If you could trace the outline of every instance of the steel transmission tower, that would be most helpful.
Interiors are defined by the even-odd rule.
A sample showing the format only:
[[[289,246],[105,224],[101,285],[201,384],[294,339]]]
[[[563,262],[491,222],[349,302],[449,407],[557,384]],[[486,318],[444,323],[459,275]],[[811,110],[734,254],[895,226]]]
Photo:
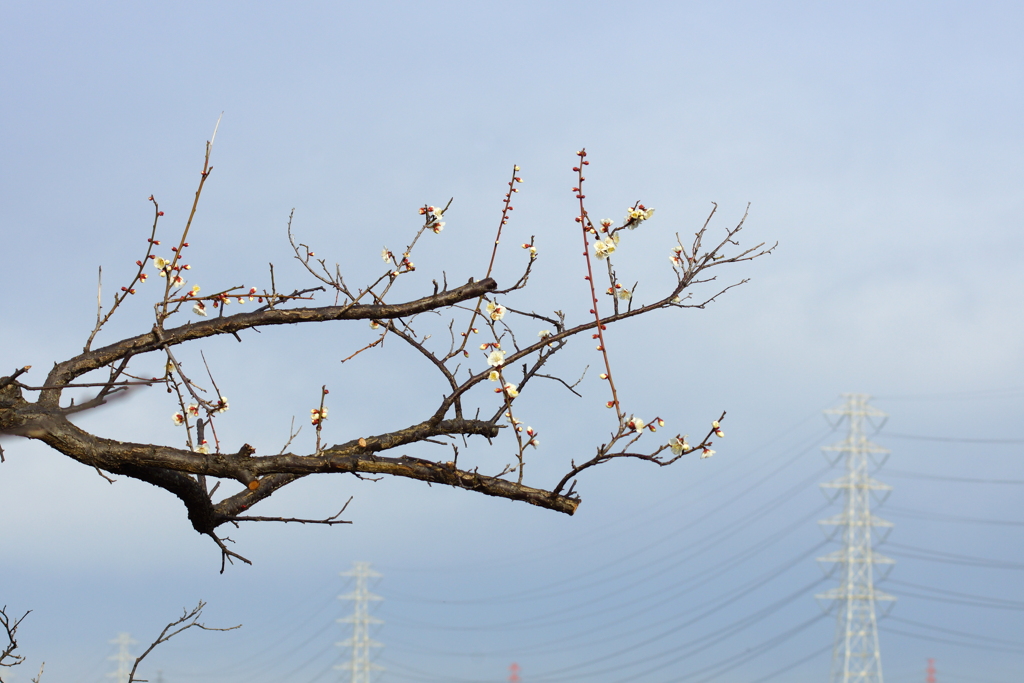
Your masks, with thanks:
[[[869,396],[862,394],[844,394],[845,403],[842,408],[828,410],[824,413],[848,420],[848,435],[843,441],[823,449],[834,465],[843,457],[846,473],[837,479],[821,485],[823,489],[835,491],[829,498],[843,498],[843,509],[841,513],[818,523],[839,527],[843,548],[817,560],[832,564],[841,573],[839,586],[815,597],[837,606],[837,620],[830,679],[830,683],[883,683],[883,679],[876,618],[876,601],[894,601],[894,597],[876,589],[873,584],[875,565],[892,565],[894,561],[875,552],[873,548],[872,528],[890,529],[892,524],[871,514],[871,496],[885,497],[892,488],[868,476],[869,460],[881,457],[880,465],[889,452],[870,442],[864,434],[865,422],[873,418],[884,419],[886,414],[868,405]]]
[[[369,579],[383,576],[370,568],[370,562],[355,562],[352,570],[339,574],[343,577],[355,577],[355,591],[338,597],[342,600],[350,600],[354,602],[354,611],[352,615],[339,619],[338,622],[352,624],[352,637],[336,644],[340,647],[351,648],[350,660],[334,668],[348,672],[348,683],[371,683],[371,675],[373,671],[380,671],[384,668],[371,663],[371,649],[382,647],[382,644],[370,639],[370,625],[380,625],[382,621],[369,615],[369,602],[384,600],[383,598],[369,592],[367,585]]]
[[[128,647],[137,643],[137,641],[133,640],[129,633],[121,632],[117,638],[108,642],[119,646],[119,651],[117,655],[109,657],[110,660],[117,662],[118,666],[117,670],[107,674],[107,677],[114,678],[117,683],[127,683],[130,677],[131,667],[135,659],[128,651]]]

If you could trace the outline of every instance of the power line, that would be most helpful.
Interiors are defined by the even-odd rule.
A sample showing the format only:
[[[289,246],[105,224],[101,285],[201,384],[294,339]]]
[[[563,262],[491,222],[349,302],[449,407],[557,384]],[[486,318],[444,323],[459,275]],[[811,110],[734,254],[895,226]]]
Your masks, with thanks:
[[[926,512],[900,507],[889,505],[886,510],[901,516],[916,519],[923,519],[929,521],[941,521],[962,523],[996,525],[1005,526],[1024,526],[1024,521],[1004,520],[998,520],[952,515],[935,512]]]
[[[947,437],[941,437],[925,435],[917,435],[894,433],[887,432],[879,435],[888,438],[894,438],[912,440],[960,443],[995,444],[1001,445],[1008,444],[1024,444],[1024,439],[1011,438],[1001,439],[977,438]]]
[[[980,640],[987,642],[996,643],[1018,648],[1024,648],[1024,642],[1021,642],[974,634],[957,630],[944,628],[929,624],[890,615],[884,621],[893,621],[917,627],[922,628],[960,637],[970,638]]]
[[[974,643],[969,643],[946,638],[913,633],[892,628],[887,626],[882,628],[883,631],[921,640],[946,644],[950,644],[971,649],[979,649],[1002,652],[1015,653],[1024,653],[1024,649],[1016,648],[1012,648]]]
[[[893,470],[886,468],[886,475],[890,476],[930,480],[947,481],[965,483],[994,484],[1024,485],[1024,479],[989,479],[939,475],[899,470]]]
[[[911,552],[895,553],[891,554],[906,558],[951,564],[1013,570],[1024,570],[1024,563],[996,560],[966,555],[936,551],[898,543],[887,543],[887,549],[903,549]]]
[[[1024,602],[1000,598],[994,598],[926,586],[919,584],[892,579],[889,579],[890,583],[928,592],[936,595],[934,596],[907,593],[908,596],[954,603],[997,609],[1003,609],[1020,611],[1024,610]]]

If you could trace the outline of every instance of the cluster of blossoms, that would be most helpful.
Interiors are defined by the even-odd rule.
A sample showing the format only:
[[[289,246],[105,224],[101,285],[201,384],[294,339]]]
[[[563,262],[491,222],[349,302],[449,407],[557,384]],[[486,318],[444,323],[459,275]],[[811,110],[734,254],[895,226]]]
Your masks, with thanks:
[[[506,411],[503,416],[510,421],[516,432],[522,434],[524,431],[523,422],[513,416],[510,411]],[[539,439],[536,438],[537,432],[530,426],[525,427],[525,432],[529,439],[527,443],[535,448],[539,446]]]
[[[319,425],[323,421],[327,419],[328,415],[328,408],[324,407],[320,408],[315,408],[311,409],[311,424],[315,426]]]
[[[632,415],[625,425],[628,428],[639,434],[646,428],[652,432],[656,432],[658,427],[664,427],[665,423],[663,419],[656,417],[652,423],[646,423],[641,419]],[[607,376],[602,373],[602,379],[607,379]]]
[[[443,216],[443,210],[437,207],[431,206],[424,206],[419,209],[419,214],[425,216],[426,223],[425,227],[432,230],[436,234],[441,232],[445,223],[439,219]]]
[[[625,218],[626,224],[629,229],[634,229],[639,226],[641,222],[651,218],[655,210],[652,208],[646,208],[643,204],[640,204],[627,210],[627,214]]]
[[[397,260],[392,252],[385,246],[382,250],[381,255],[384,262],[389,264],[393,263],[398,266],[398,270],[393,271],[391,274],[392,277],[396,277],[404,272],[410,272],[416,269],[414,264],[409,258],[409,252],[405,252],[402,257],[401,262]],[[438,233],[440,229],[434,231]],[[439,223],[443,226],[445,224]]]
[[[492,321],[498,321],[502,319],[506,312],[506,308],[500,305],[496,302],[489,302],[486,309]]]
[[[213,302],[213,307],[217,308],[222,304],[226,306],[236,299],[238,303],[243,304],[247,301],[256,301],[263,303],[263,296],[256,296],[256,287],[249,287],[249,293],[241,296],[232,296],[228,294],[218,294],[208,298]],[[192,312],[205,317],[209,313],[206,309],[206,304],[201,301],[197,301],[192,308]],[[193,285],[192,290],[185,295],[186,298],[194,297],[199,291],[199,285]]]
[[[229,404],[226,397],[220,396],[216,406],[212,409],[216,412],[223,413],[229,409]],[[186,414],[192,417],[198,417],[200,413],[200,405],[191,402],[186,408]],[[172,416],[172,420],[177,427],[185,423],[185,414],[179,412],[175,412]],[[168,364],[168,372],[171,368],[171,364]]]
[[[594,245],[595,255],[598,260],[602,260],[611,255],[616,250],[619,240],[619,236],[615,234],[604,239],[595,241]]]
[[[513,383],[507,383],[502,387],[495,389],[495,393],[500,393],[504,392],[509,398],[516,398],[518,395],[517,385]]]
[[[622,300],[627,300],[631,299],[632,294],[630,290],[624,287],[620,283],[616,283],[614,287],[609,287],[606,292],[607,294],[616,296]]]
[[[689,256],[684,254],[684,250],[682,246],[677,245],[672,248],[670,258],[675,267],[681,268],[685,267],[684,261],[691,262],[694,260]]]

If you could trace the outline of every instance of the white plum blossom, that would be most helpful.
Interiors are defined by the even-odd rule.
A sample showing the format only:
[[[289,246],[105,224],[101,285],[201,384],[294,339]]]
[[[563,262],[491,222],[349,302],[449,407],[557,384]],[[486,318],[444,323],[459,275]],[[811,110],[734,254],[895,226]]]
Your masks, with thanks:
[[[552,334],[550,330],[545,329],[538,332],[538,337],[541,339],[545,339],[551,336],[552,336]]]
[[[494,321],[498,321],[502,319],[506,312],[506,308],[494,302],[489,302],[486,308],[490,318]]]
[[[426,227],[432,230],[435,234],[440,232],[446,223],[440,221],[443,211],[437,207],[431,206],[427,206],[419,209],[419,213],[426,216]]]
[[[184,422],[184,418],[183,414],[179,412],[175,412],[172,416],[172,419],[175,425],[178,426],[182,425]]]
[[[627,422],[627,426],[632,429],[637,433],[641,433],[646,425],[643,420],[639,418],[631,416],[630,420]]]
[[[504,360],[505,352],[499,349],[495,349],[488,355],[487,360],[488,365],[492,367],[498,367],[503,364]]]
[[[500,373],[496,370],[491,370],[488,375],[488,379],[491,381],[500,381]]]
[[[315,408],[311,409],[311,421],[312,425],[317,426],[323,421],[327,419],[328,415],[328,408],[325,407],[321,408]]]
[[[386,246],[382,250],[381,254],[382,260],[386,263],[390,262],[392,257],[392,252],[389,251]]]
[[[716,452],[710,448],[704,447],[701,455],[701,459],[712,457]]]
[[[220,398],[216,410],[220,413],[224,413],[229,409],[229,405],[228,401],[225,396],[220,396]]]
[[[672,438],[668,444],[671,450],[674,455],[680,455],[683,453],[689,452],[691,448],[687,441],[687,435],[683,435],[682,437],[677,436]]]
[[[191,310],[196,314],[204,317],[208,315],[205,304],[201,301],[197,301]]]
[[[595,255],[598,260],[603,260],[616,250],[617,246],[616,244],[617,240],[613,237],[609,237],[603,240],[598,240],[594,243]]]
[[[517,397],[518,395],[517,385],[510,383],[506,383],[503,388],[504,392],[511,398]]]
[[[209,454],[208,442],[204,439],[199,446],[194,449],[194,452],[202,454]]]

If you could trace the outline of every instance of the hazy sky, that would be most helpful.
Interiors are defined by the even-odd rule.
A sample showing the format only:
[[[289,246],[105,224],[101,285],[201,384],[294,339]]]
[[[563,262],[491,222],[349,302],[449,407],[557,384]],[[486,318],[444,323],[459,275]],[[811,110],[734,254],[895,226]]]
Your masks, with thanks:
[[[296,235],[359,284],[380,270],[380,247],[399,248],[419,225],[418,206],[454,199],[443,234],[425,236],[402,296],[419,297],[445,272],[452,283],[483,274],[511,165],[523,176],[498,281],[517,277],[521,242],[535,234],[541,258],[522,306],[586,314],[571,191],[576,149],[588,148],[590,211],[617,219],[638,199],[658,212],[621,250],[620,269],[640,281],[639,299],[667,280],[673,235],[694,232],[717,201],[713,232],[737,222],[750,202],[744,244],[780,242],[772,256],[721,273],[721,284],[751,279],[705,310],[659,315],[613,331],[610,347],[630,411],[664,416],[670,432],[699,433],[722,410],[730,411],[716,457],[654,470],[636,462],[598,468],[579,480],[583,503],[574,517],[408,481],[361,482],[341,477],[304,482],[265,504],[263,513],[326,517],[354,495],[342,528],[248,526],[229,534],[254,563],[220,574],[216,546],[190,529],[182,506],[166,492],[124,478],[111,486],[92,471],[36,444],[6,437],[0,476],[0,604],[33,612],[23,626],[21,683],[46,659],[44,681],[93,683],[113,669],[111,639],[124,630],[146,644],[182,607],[208,600],[208,625],[245,624],[237,633],[186,634],[153,653],[144,672],[167,681],[334,681],[350,605],[335,598],[351,587],[337,574],[364,560],[379,570],[382,683],[502,682],[517,661],[524,683],[816,682],[827,679],[834,626],[812,597],[831,586],[814,559],[833,550],[815,521],[835,514],[816,486],[837,476],[818,449],[843,437],[820,414],[846,392],[868,392],[891,418],[872,438],[893,453],[875,475],[895,488],[878,514],[897,523],[883,551],[898,561],[883,589],[899,597],[881,632],[883,664],[889,683],[922,681],[927,657],[935,657],[941,681],[1010,683],[1024,667],[1024,480],[1023,129],[1024,12],[1019,3],[485,3],[4,3],[0,9],[0,271],[4,279],[0,372],[33,364],[26,381],[40,382],[50,364],[79,352],[95,319],[95,269],[102,264],[107,294],[128,277],[146,245],[153,193],[165,211],[165,237],[184,224],[209,135],[222,112],[211,174],[190,239],[194,280],[206,288],[268,285],[268,261],[288,288],[308,285],[289,254],[284,226],[294,207]],[[203,345],[233,408],[222,422],[226,440],[274,453],[285,441],[292,414],[304,421],[322,383],[331,387],[330,443],[420,420],[441,391],[427,368],[394,346],[338,363],[372,336],[362,323],[279,330]],[[548,487],[571,458],[586,458],[611,428],[593,365],[580,400],[554,387],[521,402],[543,439],[527,479]],[[77,421],[104,436],[176,444],[171,398],[155,388]],[[120,312],[101,343],[149,330],[152,289]],[[564,353],[557,370],[573,378],[596,359],[584,341]],[[477,456],[496,471],[507,458],[500,447]],[[312,449],[307,429],[294,450]]]

